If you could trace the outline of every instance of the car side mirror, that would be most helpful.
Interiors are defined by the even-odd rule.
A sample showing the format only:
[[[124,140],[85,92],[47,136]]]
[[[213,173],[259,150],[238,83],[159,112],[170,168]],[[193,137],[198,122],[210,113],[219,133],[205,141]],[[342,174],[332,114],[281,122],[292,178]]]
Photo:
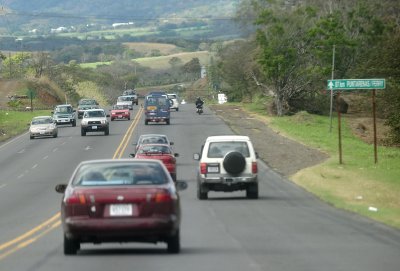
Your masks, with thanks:
[[[63,192],[64,194],[67,187],[67,184],[58,184],[57,186],[56,184],[55,190],[56,192],[61,193],[63,194]]]
[[[170,142],[170,145],[174,145],[174,142]]]
[[[129,154],[130,159],[131,158],[134,158],[135,157],[135,153],[133,153]]]
[[[179,153],[174,153],[174,157],[179,157]]]
[[[259,156],[258,152],[255,152],[255,155],[258,160]]]
[[[51,114],[54,114],[54,111],[51,111]]]
[[[108,115],[107,113],[106,117],[110,117],[109,113]]]
[[[200,154],[198,153],[194,153],[193,158],[195,160],[200,160]]]
[[[177,181],[176,180],[175,185],[178,191],[181,191],[187,189],[188,186],[187,182],[183,181]]]

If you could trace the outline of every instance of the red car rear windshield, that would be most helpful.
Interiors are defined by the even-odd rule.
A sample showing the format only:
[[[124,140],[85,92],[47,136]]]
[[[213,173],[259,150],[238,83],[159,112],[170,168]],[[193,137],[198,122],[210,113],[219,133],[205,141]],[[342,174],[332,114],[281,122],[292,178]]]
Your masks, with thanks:
[[[115,186],[124,185],[122,186],[131,185],[156,185],[168,183],[169,180],[164,171],[159,164],[151,163],[134,163],[118,164],[118,165],[111,163],[98,163],[94,164],[86,164],[81,166],[74,177],[73,182],[73,186]]]

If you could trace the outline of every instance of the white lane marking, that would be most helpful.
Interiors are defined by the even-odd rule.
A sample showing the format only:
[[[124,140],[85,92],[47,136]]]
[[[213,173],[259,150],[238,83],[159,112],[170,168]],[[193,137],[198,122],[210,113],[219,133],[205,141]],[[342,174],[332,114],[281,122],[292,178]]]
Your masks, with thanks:
[[[64,145],[68,142],[64,142],[62,143],[60,144],[63,145]]]
[[[91,147],[90,146],[86,146],[85,149],[86,151],[91,149]]]
[[[58,149],[58,148],[56,148],[52,150],[54,151],[52,152],[56,152]]]
[[[0,149],[7,145],[8,145],[14,142],[20,138],[24,136],[29,133],[29,132],[30,131],[26,132],[23,134],[13,139],[2,145],[0,145]]]
[[[36,165],[32,166],[32,169],[36,169],[34,168],[38,167],[38,164],[34,164]]]
[[[44,160],[48,159],[49,155],[48,157],[47,155],[43,157],[43,161]]]
[[[0,190],[1,189],[7,186],[7,184],[1,184],[0,186]]]
[[[20,179],[24,177],[26,175],[24,174],[20,174],[20,175],[16,177],[19,179]]]
[[[21,154],[25,152],[25,149],[22,149],[16,153]]]

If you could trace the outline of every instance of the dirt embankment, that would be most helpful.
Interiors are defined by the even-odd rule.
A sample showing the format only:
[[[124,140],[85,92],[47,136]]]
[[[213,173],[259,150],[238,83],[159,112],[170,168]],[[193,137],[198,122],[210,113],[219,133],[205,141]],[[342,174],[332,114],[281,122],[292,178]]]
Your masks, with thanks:
[[[2,108],[6,107],[8,102],[10,101],[10,97],[15,94],[16,90],[17,90],[23,87],[23,85],[20,81],[14,80],[0,80],[0,108]]]
[[[33,104],[34,108],[50,108],[62,101],[51,84],[45,80],[41,81],[17,80],[12,80],[0,79],[0,109],[8,109],[9,107],[8,102],[11,100],[12,96],[16,97],[21,103],[17,109],[24,109],[30,106],[31,102],[28,96],[28,90],[34,90],[34,95]]]
[[[232,130],[241,135],[246,135],[250,137],[261,159],[276,171],[285,176],[289,176],[300,170],[320,163],[329,157],[327,154],[287,138],[274,131],[268,126],[266,122],[246,112],[237,106],[224,104],[225,105],[210,105],[209,107],[230,126]]]

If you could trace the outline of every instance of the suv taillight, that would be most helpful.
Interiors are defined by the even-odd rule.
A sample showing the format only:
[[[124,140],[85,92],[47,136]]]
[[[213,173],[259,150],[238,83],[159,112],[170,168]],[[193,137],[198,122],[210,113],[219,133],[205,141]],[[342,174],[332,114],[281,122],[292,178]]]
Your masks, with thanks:
[[[257,162],[252,162],[252,173],[255,174],[259,171],[258,170]]]
[[[200,163],[200,173],[202,174],[206,174],[207,172],[207,164],[205,163]]]

